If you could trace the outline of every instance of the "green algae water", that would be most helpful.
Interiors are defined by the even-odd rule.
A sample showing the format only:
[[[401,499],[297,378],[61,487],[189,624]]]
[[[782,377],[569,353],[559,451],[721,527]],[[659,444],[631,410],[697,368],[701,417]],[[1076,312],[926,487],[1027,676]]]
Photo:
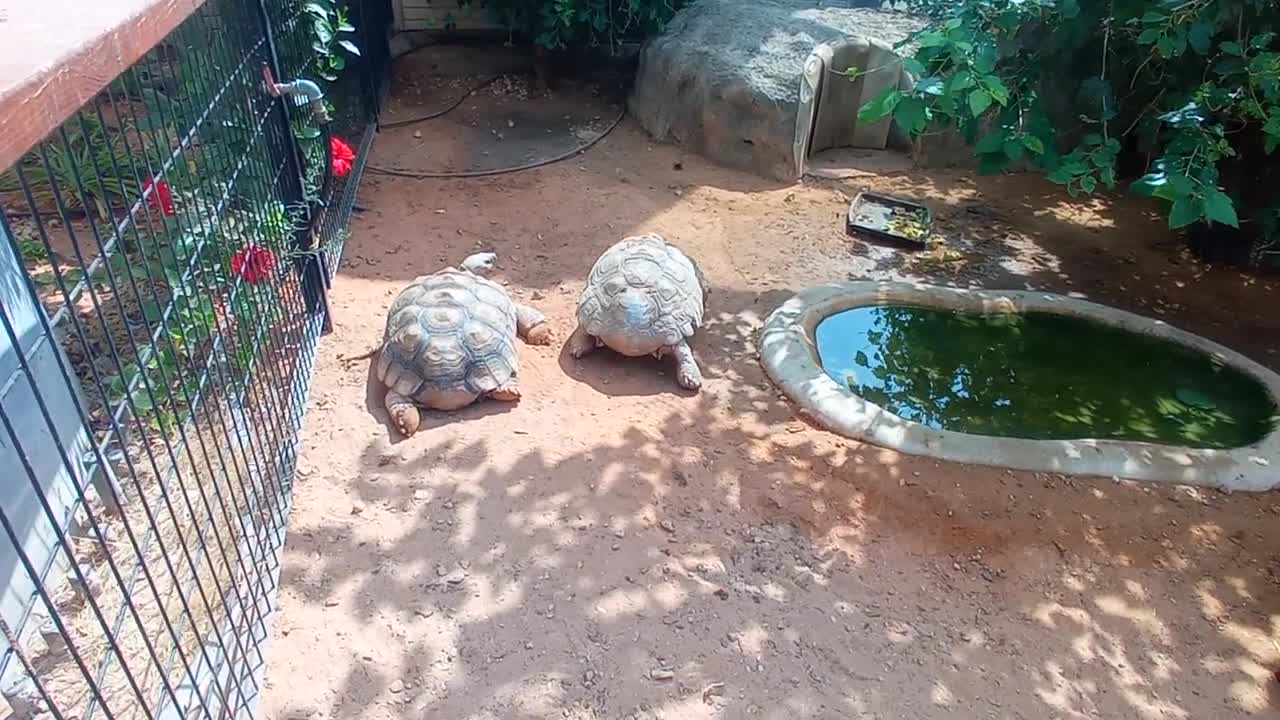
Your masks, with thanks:
[[[1142,441],[1200,448],[1232,448],[1250,445],[1272,431],[1277,410],[1265,387],[1255,379],[1197,351],[1166,340],[1140,335],[1088,320],[1048,313],[986,314],[909,306],[863,306],[831,315],[818,324],[816,338],[821,362],[827,374],[859,395],[905,419],[937,429],[1029,439],[1107,439]]]

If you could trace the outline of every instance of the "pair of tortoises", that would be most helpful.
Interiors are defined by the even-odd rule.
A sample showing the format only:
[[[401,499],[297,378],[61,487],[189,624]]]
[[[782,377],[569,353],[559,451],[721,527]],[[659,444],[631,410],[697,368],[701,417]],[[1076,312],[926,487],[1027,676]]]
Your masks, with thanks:
[[[493,252],[468,256],[461,269],[449,268],[418,278],[400,293],[389,310],[383,343],[377,352],[376,374],[386,387],[385,406],[396,428],[406,437],[415,433],[420,423],[419,407],[454,411],[484,397],[507,401],[518,400],[516,336],[531,344],[549,344],[552,335],[545,316],[533,307],[513,301],[503,287],[483,276],[496,266]],[[592,268],[577,309],[578,326],[568,340],[568,350],[575,359],[603,345],[627,356],[675,356],[678,383],[694,391],[701,387],[702,375],[687,342],[702,322],[708,286],[693,259],[655,233],[623,239],[603,253]]]

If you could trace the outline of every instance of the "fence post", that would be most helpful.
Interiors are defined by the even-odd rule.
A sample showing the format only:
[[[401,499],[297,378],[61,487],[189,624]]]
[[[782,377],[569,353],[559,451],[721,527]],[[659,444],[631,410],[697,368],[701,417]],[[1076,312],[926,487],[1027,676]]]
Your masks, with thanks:
[[[305,170],[302,151],[294,137],[290,120],[290,100],[293,96],[281,94],[276,100],[280,104],[283,129],[287,146],[287,160],[293,185],[291,194],[299,205],[305,208],[306,218],[302,226],[294,229],[294,248],[299,258],[296,263],[301,280],[303,295],[307,311],[312,314],[318,313],[322,315],[323,331],[326,335],[333,328],[327,298],[328,274],[316,249],[312,247],[313,225],[317,212],[305,195]],[[270,15],[267,4],[270,0],[257,0],[256,6],[266,40],[271,74],[277,83],[293,79],[284,77]]]

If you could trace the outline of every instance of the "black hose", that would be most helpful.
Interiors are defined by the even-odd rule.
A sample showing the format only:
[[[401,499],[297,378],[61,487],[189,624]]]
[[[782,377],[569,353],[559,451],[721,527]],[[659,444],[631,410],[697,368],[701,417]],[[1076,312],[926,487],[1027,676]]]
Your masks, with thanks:
[[[469,97],[497,81],[502,76],[496,75],[480,83],[471,89],[446,108],[417,117],[378,123],[380,128],[392,128],[401,127],[437,118],[449,113],[458,107]]]
[[[604,131],[591,140],[570,151],[554,157],[513,167],[484,170],[452,172],[425,172],[382,167],[370,163],[365,165],[367,171],[385,175],[418,179],[449,179],[486,177],[521,172],[557,163],[582,153],[589,149],[609,134],[619,125],[626,115],[625,104],[620,113]]]

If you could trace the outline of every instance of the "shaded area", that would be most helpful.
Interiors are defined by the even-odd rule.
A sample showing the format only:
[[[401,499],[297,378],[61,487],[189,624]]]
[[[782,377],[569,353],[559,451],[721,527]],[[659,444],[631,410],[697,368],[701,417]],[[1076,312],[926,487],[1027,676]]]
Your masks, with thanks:
[[[934,428],[977,434],[1034,439],[1108,439],[1150,441],[1200,448],[1230,448],[1250,445],[1271,432],[1276,408],[1262,383],[1210,356],[1160,338],[1138,334],[1080,318],[1040,312],[984,314],[932,308],[886,305],[855,308],[828,316],[816,328],[816,339],[825,372],[839,383],[902,418]]]
[[[457,78],[406,78],[397,83],[404,93],[388,103],[387,121],[394,124],[445,112],[437,117],[381,130],[394,144],[395,152],[384,152],[390,143],[376,144],[371,162],[374,168],[421,173],[447,173],[501,170],[543,161],[571,152],[598,137],[614,122],[621,111],[622,79],[603,70],[593,81],[562,81],[554,92],[544,95],[536,89],[533,78],[517,75],[481,76]]]

